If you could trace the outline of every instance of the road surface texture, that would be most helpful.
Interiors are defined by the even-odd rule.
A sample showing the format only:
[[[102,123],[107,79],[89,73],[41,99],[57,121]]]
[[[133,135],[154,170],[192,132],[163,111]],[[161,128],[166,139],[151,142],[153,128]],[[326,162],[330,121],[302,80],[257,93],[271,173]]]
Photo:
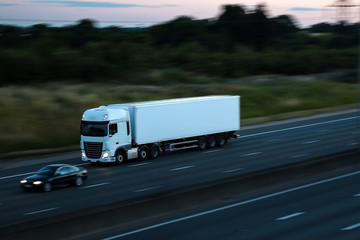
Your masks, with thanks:
[[[81,163],[80,154],[75,157],[71,154],[60,155],[47,158],[22,161],[18,159],[12,162],[4,161],[0,166],[0,235],[1,228],[36,220],[40,222],[47,217],[58,216],[71,213],[75,211],[79,212],[110,204],[162,193],[176,189],[220,180],[295,163],[358,148],[360,131],[358,112],[354,111],[347,111],[334,114],[327,114],[306,118],[302,118],[242,128],[238,139],[232,140],[222,148],[216,148],[203,151],[186,151],[170,153],[164,153],[159,159],[141,162],[137,161],[120,166],[103,165],[93,166],[87,163]],[[90,176],[84,186],[60,189],[48,193],[28,192],[22,191],[19,186],[19,181],[24,177],[32,174],[41,167],[51,163],[67,163],[87,167]],[[308,209],[299,209],[294,212],[290,211],[277,218],[293,215],[299,219],[307,216]],[[264,205],[263,210],[271,212],[273,207],[269,202]],[[258,217],[264,221],[268,219],[266,214],[262,219],[260,211]],[[269,231],[273,229],[276,235],[275,227],[270,227]],[[235,224],[236,220],[229,225]]]

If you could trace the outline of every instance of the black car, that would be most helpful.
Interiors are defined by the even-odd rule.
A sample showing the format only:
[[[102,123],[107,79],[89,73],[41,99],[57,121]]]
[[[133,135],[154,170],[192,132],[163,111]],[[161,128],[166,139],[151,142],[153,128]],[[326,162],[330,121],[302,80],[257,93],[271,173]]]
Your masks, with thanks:
[[[42,168],[34,175],[27,177],[20,181],[21,187],[26,190],[35,189],[46,191],[46,192],[51,191],[52,188],[73,185],[78,186],[82,185],[87,178],[87,173],[88,173],[86,169],[70,165],[64,164],[54,164],[52,165],[48,165]]]

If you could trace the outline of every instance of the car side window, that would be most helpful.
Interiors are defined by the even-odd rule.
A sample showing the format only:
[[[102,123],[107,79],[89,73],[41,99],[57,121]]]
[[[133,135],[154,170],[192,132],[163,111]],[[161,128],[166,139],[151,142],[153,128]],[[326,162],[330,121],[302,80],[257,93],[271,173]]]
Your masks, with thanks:
[[[59,172],[60,177],[61,175],[65,175],[69,173],[70,173],[70,168],[68,167],[62,167]]]
[[[73,173],[77,171],[78,170],[73,167],[68,167],[69,169],[69,173]]]

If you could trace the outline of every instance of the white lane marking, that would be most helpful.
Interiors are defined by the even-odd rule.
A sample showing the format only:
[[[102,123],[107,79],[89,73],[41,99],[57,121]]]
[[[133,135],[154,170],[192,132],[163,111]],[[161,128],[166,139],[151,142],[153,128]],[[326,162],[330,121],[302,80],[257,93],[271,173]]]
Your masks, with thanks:
[[[275,219],[278,221],[286,220],[297,216],[305,214],[305,212],[300,212],[292,214],[282,217]]]
[[[230,173],[243,170],[245,168],[236,168],[238,169],[234,169],[223,171],[223,173]]]
[[[150,162],[145,162],[143,163],[135,164],[127,166],[127,168],[137,167],[147,165],[152,163]]]
[[[266,140],[266,142],[272,142],[280,140],[278,139],[280,138],[276,138],[272,139]]]
[[[304,142],[301,144],[310,144],[315,143],[320,141],[318,140],[311,140],[309,141]]]
[[[195,167],[192,165],[188,166],[186,166],[172,169],[168,170],[170,171],[177,171],[187,169]]]
[[[102,183],[86,186],[82,187],[83,189],[92,188],[105,185],[110,184],[110,182],[104,182],[106,183]]]
[[[358,223],[353,225],[340,229],[343,231],[354,230],[352,229],[359,228],[360,227],[360,223]]]
[[[239,137],[239,139],[244,138],[252,137],[256,136],[269,134],[278,132],[282,132],[285,131],[298,129],[308,127],[321,125],[331,123],[339,122],[358,118],[360,117],[357,116],[353,117],[345,118],[341,119],[333,120],[322,122],[310,124],[299,126],[292,127],[281,129],[264,132],[258,133],[242,136]]]
[[[41,213],[50,211],[58,209],[58,207],[54,208],[45,209],[37,211],[26,213],[23,215],[31,215]]]
[[[356,142],[352,143],[347,144],[347,146],[354,146],[359,144]]]
[[[218,208],[192,215],[176,219],[161,223],[153,225],[143,228],[132,231],[117,235],[104,239],[105,240],[110,240],[120,238],[149,230],[175,223],[180,222],[198,217],[222,211],[236,207],[244,205],[266,199],[282,195],[292,192],[304,189],[322,184],[332,182],[341,179],[353,176],[360,174],[360,171],[356,171],[351,173],[339,176],[308,184],[293,188],[282,191],[267,195],[259,197],[245,201],[233,204]]]
[[[75,166],[80,166],[89,165],[89,163],[83,163],[74,165]]]
[[[132,192],[136,192],[135,193],[149,191],[155,189],[161,188],[161,186],[154,186],[156,187],[152,187],[136,190]]]
[[[298,158],[310,155],[308,154],[301,154],[297,155],[291,156],[291,158]]]
[[[0,177],[0,181],[1,180],[12,178],[21,176],[28,175],[36,173],[37,172],[30,172],[26,173],[13,175],[2,177]]]
[[[211,153],[221,151],[217,149],[218,150],[213,150],[202,152],[205,153]]]
[[[253,152],[255,153],[250,153],[242,155],[242,157],[246,157],[260,154],[263,152]]]
[[[355,194],[354,197],[360,197],[360,194]]]
[[[325,133],[330,131],[330,129],[322,129],[324,130],[320,130],[317,132],[321,133]]]

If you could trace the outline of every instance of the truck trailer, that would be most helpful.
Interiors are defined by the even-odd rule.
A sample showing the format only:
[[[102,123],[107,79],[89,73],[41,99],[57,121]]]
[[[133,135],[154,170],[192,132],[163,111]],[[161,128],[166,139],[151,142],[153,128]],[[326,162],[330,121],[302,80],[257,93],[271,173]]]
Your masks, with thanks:
[[[193,148],[201,150],[208,148],[221,147],[226,144],[228,139],[238,137],[237,133],[240,129],[240,96],[206,96],[200,97],[183,98],[111,105],[90,109],[84,112],[81,124],[81,141],[82,161],[94,163],[105,162],[111,162],[119,164],[132,159],[153,159],[159,157],[161,152]]]

